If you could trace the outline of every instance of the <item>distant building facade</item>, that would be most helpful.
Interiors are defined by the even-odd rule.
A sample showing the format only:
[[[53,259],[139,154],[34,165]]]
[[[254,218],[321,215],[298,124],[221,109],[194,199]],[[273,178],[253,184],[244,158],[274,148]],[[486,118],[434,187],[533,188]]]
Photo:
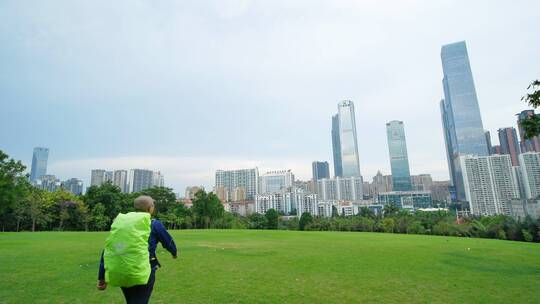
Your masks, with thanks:
[[[245,189],[246,197],[247,200],[254,200],[258,192],[259,173],[257,167],[252,169],[228,170],[217,170],[215,178],[215,189],[222,189],[227,192],[237,188],[241,188]]]
[[[71,178],[61,183],[61,188],[76,195],[82,195],[83,191],[83,181],[79,179],[75,178]]]
[[[490,156],[461,156],[461,167],[463,168],[464,186],[466,195],[466,199],[469,203],[471,214],[476,215],[489,215],[506,214],[509,212],[505,208],[505,203],[513,199],[519,198],[519,190],[517,180],[512,168],[511,159],[509,155],[494,155]]]
[[[412,190],[411,180],[406,142],[403,121],[392,121],[386,124],[388,145],[392,176],[393,190],[398,191],[408,191]]]
[[[519,155],[519,159],[521,174],[521,181],[524,189],[523,190],[526,199],[536,199],[540,197],[540,153],[536,152],[527,152]]]
[[[290,191],[294,184],[294,174],[289,170],[279,170],[275,171],[270,171],[260,176],[259,181],[259,193],[261,194],[281,192],[286,191]]]
[[[334,161],[334,171],[336,177],[361,177],[360,169],[357,138],[354,103],[349,100],[339,102],[338,107],[338,113],[332,117],[332,137]]]
[[[32,160],[30,176],[30,181],[34,182],[39,178],[47,174],[47,165],[49,152],[49,148],[40,147],[36,147],[33,151],[33,155]]]
[[[516,115],[517,117],[517,123],[519,131],[520,139],[520,148],[522,153],[529,152],[540,152],[540,140],[538,136],[536,136],[530,139],[525,139],[525,133],[523,128],[521,124],[521,121],[529,118],[535,116],[540,116],[540,114],[535,114],[534,110],[525,110]]]
[[[333,200],[337,200],[358,201],[363,199],[363,182],[361,177],[339,177],[328,179],[322,179],[318,180],[317,185],[317,193],[320,200],[324,201]]]
[[[379,193],[377,196],[377,203],[381,205],[391,205],[395,206],[399,208],[409,209],[428,208],[432,207],[432,197],[430,191],[392,191],[390,192]]]
[[[312,162],[312,180],[316,181],[323,178],[330,178],[329,163],[325,161],[324,162],[320,161],[316,161]]]
[[[465,200],[465,193],[462,170],[460,160],[460,156],[464,155],[485,156],[489,155],[486,139],[482,122],[473,78],[466,45],[464,41],[441,46],[441,58],[444,76],[443,80],[444,98],[440,104],[446,150],[450,175],[458,200]]]
[[[512,126],[507,128],[502,128],[498,130],[499,142],[500,142],[501,154],[505,154],[510,155],[513,166],[519,166],[518,156],[520,153],[520,148],[516,130]]]
[[[129,175],[129,193],[138,192],[153,187],[155,178],[154,176],[154,172],[150,170],[144,169],[131,169]]]

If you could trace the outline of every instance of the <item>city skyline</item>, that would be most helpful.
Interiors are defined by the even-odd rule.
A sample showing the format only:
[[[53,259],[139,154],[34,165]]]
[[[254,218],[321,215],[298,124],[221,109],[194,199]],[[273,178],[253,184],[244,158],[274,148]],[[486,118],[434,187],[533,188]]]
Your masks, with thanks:
[[[385,122],[395,118],[407,124],[411,174],[431,173],[436,180],[449,179],[437,101],[442,99],[440,45],[467,40],[484,128],[494,133],[501,127],[517,127],[515,114],[528,109],[519,99],[540,68],[540,63],[530,59],[540,51],[540,42],[530,40],[536,20],[537,2],[513,4],[489,2],[490,18],[482,17],[487,2],[470,3],[465,13],[459,3],[394,3],[389,5],[371,3],[269,4],[251,2],[231,8],[217,3],[180,7],[172,3],[126,7],[119,4],[88,5],[76,12],[65,1],[52,4],[35,3],[35,11],[22,2],[1,2],[0,15],[7,26],[0,28],[1,56],[0,97],[5,103],[0,127],[1,149],[30,167],[33,146],[44,146],[50,149],[48,173],[57,175],[62,180],[77,176],[90,185],[90,169],[156,168],[167,177],[167,184],[179,192],[193,184],[212,185],[214,170],[257,167],[262,171],[290,167],[299,179],[309,180],[312,160],[332,161],[329,118],[339,100],[350,99],[356,104],[358,140],[369,144],[358,146],[362,172],[367,181],[379,171],[390,173],[386,150]],[[120,10],[125,17],[125,26],[117,26],[117,14]],[[449,15],[457,16],[444,23],[439,22]],[[190,48],[185,48],[182,41],[193,41]],[[20,126],[18,134],[10,134],[14,126]],[[31,122],[18,125],[21,116]],[[270,28],[266,18],[277,21]],[[181,30],[190,23],[190,31]],[[285,6],[289,14],[281,14]]]

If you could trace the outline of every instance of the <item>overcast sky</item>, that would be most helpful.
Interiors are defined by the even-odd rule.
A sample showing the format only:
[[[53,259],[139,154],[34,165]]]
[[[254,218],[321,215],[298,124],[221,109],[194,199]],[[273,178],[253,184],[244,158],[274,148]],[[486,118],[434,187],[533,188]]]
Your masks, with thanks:
[[[515,125],[515,114],[527,107],[520,100],[529,82],[540,77],[540,33],[538,29],[539,1],[273,1],[0,1],[0,149],[30,166],[33,146],[50,147],[48,172],[61,178],[78,177],[89,183],[91,169],[145,168],[163,171],[167,185],[182,193],[187,185],[202,184],[212,189],[215,170],[258,166],[261,171],[291,168],[299,179],[310,178],[312,160],[332,160],[331,137],[331,119],[340,100],[351,99],[355,104],[361,170],[365,180],[370,180],[377,170],[390,174],[385,123],[391,120],[404,120],[411,174],[431,173],[436,180],[449,179],[439,108],[442,96],[440,50],[441,45],[466,39],[481,110],[484,127],[492,132],[494,144],[498,142],[496,129]]]

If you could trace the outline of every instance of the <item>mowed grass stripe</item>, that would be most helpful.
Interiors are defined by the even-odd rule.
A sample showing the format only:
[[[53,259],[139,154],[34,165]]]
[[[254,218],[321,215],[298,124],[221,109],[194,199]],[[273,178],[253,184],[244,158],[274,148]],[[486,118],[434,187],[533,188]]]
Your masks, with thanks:
[[[226,230],[190,230],[186,231],[172,231],[181,252],[178,260],[172,260],[167,252],[160,248],[157,253],[163,266],[157,273],[157,281],[151,303],[379,303],[383,302],[408,303],[540,303],[540,244],[481,239],[372,233]],[[121,303],[123,299],[119,288],[111,288],[104,292],[98,292],[95,288],[99,256],[108,233],[62,232],[42,232],[38,233],[0,233],[0,289],[0,303]]]

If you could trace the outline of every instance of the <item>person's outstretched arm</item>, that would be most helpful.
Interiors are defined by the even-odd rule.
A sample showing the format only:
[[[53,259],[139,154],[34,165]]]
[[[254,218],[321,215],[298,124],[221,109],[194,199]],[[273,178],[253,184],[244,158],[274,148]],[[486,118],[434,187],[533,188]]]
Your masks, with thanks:
[[[163,248],[164,248],[170,252],[174,259],[175,258],[177,257],[177,248],[173,239],[164,226],[159,220],[153,220],[152,223],[158,241],[162,244]]]

